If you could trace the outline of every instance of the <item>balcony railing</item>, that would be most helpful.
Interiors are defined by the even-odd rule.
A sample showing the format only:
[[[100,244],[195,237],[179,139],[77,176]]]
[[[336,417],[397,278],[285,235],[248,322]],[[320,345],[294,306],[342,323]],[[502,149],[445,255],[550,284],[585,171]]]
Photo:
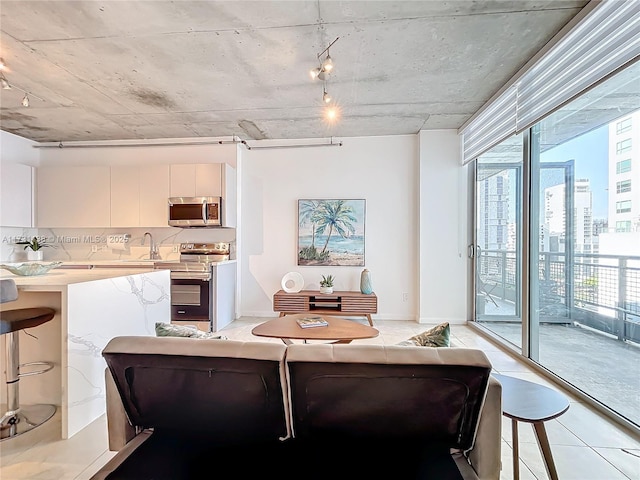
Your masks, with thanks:
[[[566,254],[561,252],[541,252],[539,256],[537,289],[532,291],[532,304],[535,308],[540,322],[557,323],[579,323],[613,336],[622,341],[628,340],[640,344],[640,257],[590,254],[573,254],[573,261],[568,264]],[[520,317],[520,287],[516,252],[504,250],[481,250],[478,260],[478,274],[481,281],[490,286],[490,295],[514,304],[514,317]]]

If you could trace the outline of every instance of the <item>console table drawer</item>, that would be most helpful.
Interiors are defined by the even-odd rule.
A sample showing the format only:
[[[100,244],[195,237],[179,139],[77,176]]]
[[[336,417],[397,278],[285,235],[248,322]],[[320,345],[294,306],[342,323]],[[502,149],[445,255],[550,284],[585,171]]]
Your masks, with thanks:
[[[295,293],[288,293],[283,290],[280,290],[274,294],[273,303],[273,309],[282,316],[287,314],[304,313],[309,312],[324,315],[365,316],[372,326],[371,314],[377,313],[377,297],[374,293],[366,294],[355,291],[335,291],[331,294],[321,294],[317,291],[305,290]]]
[[[342,298],[341,309],[342,312],[356,312],[377,313],[377,297],[372,294],[367,296],[359,297],[351,297],[351,296]]]
[[[299,312],[304,312],[309,310],[309,297],[293,294],[286,294],[286,292],[281,292],[285,295],[280,295],[276,294],[274,297],[274,311]]]

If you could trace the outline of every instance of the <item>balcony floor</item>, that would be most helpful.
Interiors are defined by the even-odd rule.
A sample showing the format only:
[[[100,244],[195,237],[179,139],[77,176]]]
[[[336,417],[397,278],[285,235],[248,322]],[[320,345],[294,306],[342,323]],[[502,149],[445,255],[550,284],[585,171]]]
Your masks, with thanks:
[[[598,401],[608,406],[636,424],[640,424],[640,378],[637,373],[640,365],[640,346],[631,342],[620,341],[610,335],[576,324],[541,323],[539,327],[539,357],[536,361],[542,366]],[[498,306],[490,302],[486,303],[485,314],[478,323],[510,343],[516,351],[520,352],[522,343],[522,324],[511,319],[499,318],[501,316],[514,316],[514,304],[494,298]]]

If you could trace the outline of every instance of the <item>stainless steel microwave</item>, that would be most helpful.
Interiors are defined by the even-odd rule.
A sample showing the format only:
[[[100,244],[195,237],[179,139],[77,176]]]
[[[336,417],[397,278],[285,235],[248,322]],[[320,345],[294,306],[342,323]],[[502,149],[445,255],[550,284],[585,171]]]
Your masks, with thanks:
[[[222,226],[222,201],[221,197],[206,196],[204,197],[170,197],[168,203],[168,223],[170,226],[183,227],[209,227]]]

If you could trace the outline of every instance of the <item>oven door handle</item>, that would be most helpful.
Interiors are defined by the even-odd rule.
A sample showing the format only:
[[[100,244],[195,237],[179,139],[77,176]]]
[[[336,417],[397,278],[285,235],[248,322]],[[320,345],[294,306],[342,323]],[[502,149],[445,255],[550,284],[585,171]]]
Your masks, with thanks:
[[[197,280],[209,281],[212,275],[208,272],[189,272],[171,271],[170,276],[171,279],[183,279],[188,280],[192,279]]]

